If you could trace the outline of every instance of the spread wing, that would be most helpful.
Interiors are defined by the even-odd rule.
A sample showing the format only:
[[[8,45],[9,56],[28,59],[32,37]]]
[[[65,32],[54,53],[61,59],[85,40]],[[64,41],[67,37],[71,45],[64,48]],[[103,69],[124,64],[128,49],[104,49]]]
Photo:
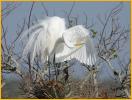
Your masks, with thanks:
[[[89,31],[82,26],[80,25],[73,27],[67,30],[63,33],[64,43],[60,45],[62,46],[58,46],[58,49],[63,49],[62,51],[57,53],[56,56],[56,62],[62,62],[67,60],[71,60],[72,58],[76,58],[78,60],[82,63],[84,63],[88,65],[94,65],[96,61],[96,54],[94,46],[92,41],[89,35]]]

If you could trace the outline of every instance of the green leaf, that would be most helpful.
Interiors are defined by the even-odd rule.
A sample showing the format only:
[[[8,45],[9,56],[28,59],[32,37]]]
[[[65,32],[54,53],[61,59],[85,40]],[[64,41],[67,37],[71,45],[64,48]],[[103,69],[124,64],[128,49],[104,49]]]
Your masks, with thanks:
[[[119,56],[116,54],[115,53],[113,57],[116,58]]]
[[[113,47],[111,50],[112,53],[115,53],[116,51]]]
[[[89,30],[92,32],[92,37],[94,38],[96,36],[97,32],[93,29]]]

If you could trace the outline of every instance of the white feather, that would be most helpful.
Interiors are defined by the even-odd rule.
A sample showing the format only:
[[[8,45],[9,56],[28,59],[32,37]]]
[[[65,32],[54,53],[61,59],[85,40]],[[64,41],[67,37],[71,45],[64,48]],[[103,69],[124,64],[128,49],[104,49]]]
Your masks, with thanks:
[[[70,48],[65,44],[61,44],[64,46],[62,52],[57,53],[56,56],[56,62],[62,62],[68,60],[70,60],[74,58],[78,60],[82,63],[89,65],[94,65],[96,61],[96,54],[95,49],[92,44],[87,41],[87,43],[82,45],[80,48],[72,47],[74,48]]]
[[[82,63],[84,63],[90,65],[91,65],[95,64],[96,60],[96,54],[94,46],[89,34],[89,31],[82,26],[83,25],[78,25],[76,26],[66,30],[63,34],[63,36],[65,43],[61,44],[62,45],[65,47],[61,48],[62,46],[60,47],[58,46],[59,49],[63,49],[62,51],[56,54],[56,61],[58,62],[62,62],[67,60],[71,60],[72,58],[76,58],[78,60]],[[79,47],[75,46],[75,45],[77,41],[79,41],[81,45]]]
[[[89,31],[82,26],[83,25],[78,25],[74,27],[70,28],[66,30],[65,21],[63,18],[58,17],[54,16],[56,17],[49,17],[42,21],[36,25],[32,27],[23,34],[22,39],[28,35],[29,33],[29,38],[27,43],[23,51],[23,55],[24,57],[30,54],[32,59],[31,60],[32,64],[36,56],[39,56],[41,59],[41,61],[45,62],[46,58],[49,57],[52,59],[48,59],[52,62],[53,58],[53,55],[56,54],[56,62],[61,62],[75,58],[81,62],[89,65],[93,65],[94,64],[96,60],[95,49],[92,41],[89,35]]]
[[[31,55],[32,61],[31,60],[32,64],[36,55],[41,56],[41,59],[44,63],[46,59],[53,51],[55,43],[59,37],[60,38],[62,36],[61,34],[65,29],[65,22],[63,18],[55,17],[49,17],[39,23],[37,25],[33,26],[24,33],[23,34],[21,38],[21,40],[29,34],[29,38],[27,43],[23,51],[23,57],[27,56],[29,54]]]

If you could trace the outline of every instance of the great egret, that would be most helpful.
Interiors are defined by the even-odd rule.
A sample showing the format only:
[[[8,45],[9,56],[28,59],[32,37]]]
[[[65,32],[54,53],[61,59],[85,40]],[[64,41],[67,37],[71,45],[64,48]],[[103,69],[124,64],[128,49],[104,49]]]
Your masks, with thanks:
[[[52,62],[55,54],[55,61],[58,62],[62,62],[74,58],[78,60],[82,63],[84,63],[88,65],[92,65],[95,64],[96,60],[96,54],[94,46],[89,34],[89,31],[81,25],[78,25],[68,29],[67,30],[65,24],[65,20],[66,19],[55,16],[53,17],[49,17],[44,20],[40,21],[38,24],[33,26],[24,33],[22,37],[23,38],[29,34],[29,38],[27,43],[24,49],[23,54],[25,56],[27,56],[29,52],[30,53],[32,57],[32,63],[34,60],[35,56],[37,56],[41,57],[41,61],[45,62],[47,58]]]

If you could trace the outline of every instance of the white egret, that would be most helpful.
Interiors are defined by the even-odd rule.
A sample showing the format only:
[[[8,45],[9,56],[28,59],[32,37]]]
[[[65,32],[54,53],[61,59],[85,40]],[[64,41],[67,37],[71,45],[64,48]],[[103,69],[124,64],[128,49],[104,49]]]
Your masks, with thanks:
[[[81,25],[78,25],[68,29],[67,30],[65,24],[65,20],[66,19],[55,16],[53,17],[49,17],[44,20],[40,21],[38,24],[33,26],[24,33],[22,37],[23,38],[29,34],[29,38],[27,43],[24,49],[23,54],[25,56],[29,53],[31,54],[33,63],[35,56],[37,56],[41,57],[41,61],[45,62],[47,58],[52,62],[54,57],[53,57],[55,53],[55,61],[58,62],[62,62],[74,58],[78,60],[82,63],[84,63],[88,65],[92,65],[95,64],[96,58],[96,54],[94,46],[89,34],[89,31]]]

